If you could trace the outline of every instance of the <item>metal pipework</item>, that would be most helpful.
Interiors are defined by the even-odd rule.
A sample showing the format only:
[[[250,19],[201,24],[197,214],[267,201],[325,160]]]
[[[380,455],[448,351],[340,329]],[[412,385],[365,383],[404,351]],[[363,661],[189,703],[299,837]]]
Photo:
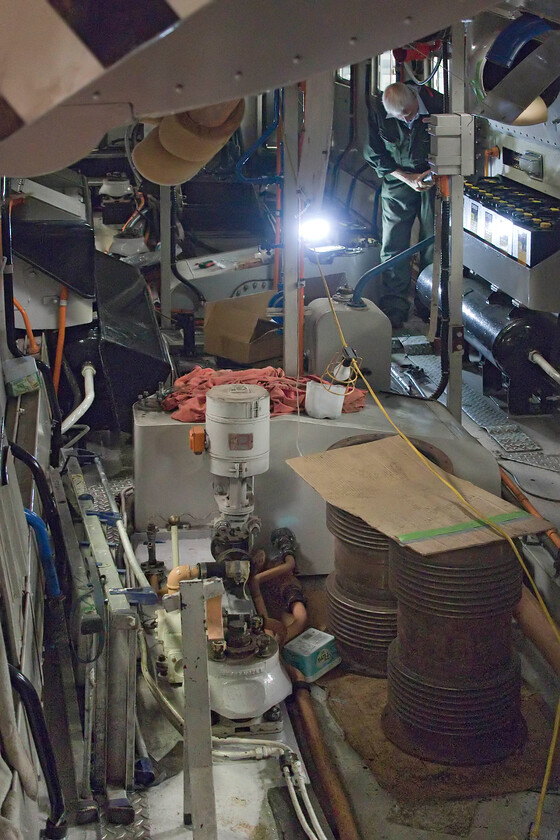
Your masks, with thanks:
[[[389,584],[398,601],[398,636],[388,650],[388,701],[381,723],[386,736],[403,751],[426,760],[455,765],[477,765],[501,760],[517,749],[526,738],[526,726],[520,711],[521,676],[519,663],[511,648],[511,625],[512,611],[520,599],[522,579],[521,570],[506,540],[486,546],[453,551],[425,557],[408,548],[392,543],[389,554]]]

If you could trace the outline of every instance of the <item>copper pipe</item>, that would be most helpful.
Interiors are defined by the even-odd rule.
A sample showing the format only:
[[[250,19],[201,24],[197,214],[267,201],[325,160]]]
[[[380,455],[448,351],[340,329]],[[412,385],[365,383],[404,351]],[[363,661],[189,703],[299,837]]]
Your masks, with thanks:
[[[283,647],[286,642],[287,638],[286,628],[282,622],[266,616],[265,621],[265,632],[273,636],[276,640],[280,649]]]
[[[484,150],[484,177],[489,177],[489,164],[490,158],[500,158],[500,149],[496,146],[492,147]]]
[[[525,495],[505,471],[500,466],[501,481],[508,489],[523,508],[533,515],[539,518],[544,518],[540,512],[536,509]],[[552,528],[545,532],[555,546],[560,549],[560,536],[556,528]]]
[[[513,616],[527,638],[531,641],[554,670],[556,674],[560,676],[560,645],[555,631],[546,617],[537,599],[527,587],[523,586],[521,599],[513,611]]]
[[[269,617],[265,602],[260,589],[259,580],[259,575],[254,575],[249,580],[249,586],[251,594],[257,614],[264,618],[265,626],[265,631],[270,631],[269,634],[276,638],[280,649],[286,641],[286,629],[282,622]]]
[[[270,630],[275,637],[280,648],[285,644],[287,637],[286,628],[282,622],[269,617],[268,612],[260,587],[261,583],[266,583],[291,573],[295,568],[295,559],[293,555],[287,554],[282,563],[269,569],[263,570],[251,575],[249,579],[249,587],[257,613],[265,619],[265,629]],[[253,567],[260,568],[266,559],[263,551],[259,550],[253,558],[252,563]]]
[[[295,567],[295,559],[293,555],[287,554],[281,564],[257,573],[251,577],[252,579],[257,581],[259,585],[294,571]]]
[[[351,806],[336,769],[333,764],[326,748],[313,706],[309,691],[304,688],[295,687],[294,692],[294,697],[312,759],[333,812],[339,840],[360,840],[358,829],[352,813]],[[305,678],[301,672],[293,667],[283,663],[293,683],[304,682]]]
[[[264,618],[265,631],[276,639],[280,648],[283,646],[286,640],[286,628],[282,622],[270,617],[263,597],[260,588],[260,583],[262,576],[267,573],[262,571],[252,575],[249,579],[249,587],[257,614]],[[252,559],[252,565],[258,568],[262,568],[266,560],[266,556],[263,550],[259,549],[254,555]],[[266,571],[270,572],[280,568],[280,573],[285,573],[284,564]]]
[[[308,620],[307,610],[304,603],[300,601],[294,601],[291,606],[291,613],[285,613],[282,617],[282,621],[286,628],[286,635],[285,642],[288,642],[295,638],[303,632],[307,626]]]

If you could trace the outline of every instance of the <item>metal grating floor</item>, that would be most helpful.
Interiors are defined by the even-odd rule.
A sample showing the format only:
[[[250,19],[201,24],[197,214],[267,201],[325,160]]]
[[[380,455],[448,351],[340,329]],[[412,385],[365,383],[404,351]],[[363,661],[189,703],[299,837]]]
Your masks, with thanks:
[[[128,794],[128,798],[134,808],[135,814],[135,818],[133,823],[129,825],[119,825],[113,824],[107,821],[102,813],[100,821],[101,834],[101,840],[148,840],[151,830],[150,826],[148,802],[145,792],[133,792]]]
[[[479,393],[469,385],[463,383],[463,410],[471,420],[486,431],[495,442],[506,452],[533,452],[542,454],[542,447],[528,435],[501,409],[489,398]],[[411,359],[414,365],[424,371],[436,386],[440,376],[440,361],[438,357],[431,355],[422,356],[414,355]],[[442,396],[439,401],[444,401]]]

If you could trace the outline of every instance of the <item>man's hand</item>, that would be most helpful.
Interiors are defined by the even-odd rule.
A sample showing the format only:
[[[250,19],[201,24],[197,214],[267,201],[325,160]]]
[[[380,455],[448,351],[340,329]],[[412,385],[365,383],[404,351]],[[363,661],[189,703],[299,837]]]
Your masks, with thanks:
[[[422,173],[409,173],[399,169],[395,169],[391,174],[415,191],[422,192],[431,189],[435,183],[435,179],[430,182],[432,183],[423,183],[423,179],[432,174],[434,174],[429,169]]]

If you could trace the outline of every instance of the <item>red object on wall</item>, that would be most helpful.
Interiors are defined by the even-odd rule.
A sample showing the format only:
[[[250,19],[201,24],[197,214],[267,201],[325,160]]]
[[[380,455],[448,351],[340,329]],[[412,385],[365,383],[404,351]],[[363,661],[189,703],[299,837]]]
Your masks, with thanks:
[[[412,61],[422,61],[427,58],[430,54],[438,51],[441,46],[441,40],[434,40],[426,42],[417,42],[406,47],[397,48],[393,50],[393,56],[398,63],[402,63]]]

